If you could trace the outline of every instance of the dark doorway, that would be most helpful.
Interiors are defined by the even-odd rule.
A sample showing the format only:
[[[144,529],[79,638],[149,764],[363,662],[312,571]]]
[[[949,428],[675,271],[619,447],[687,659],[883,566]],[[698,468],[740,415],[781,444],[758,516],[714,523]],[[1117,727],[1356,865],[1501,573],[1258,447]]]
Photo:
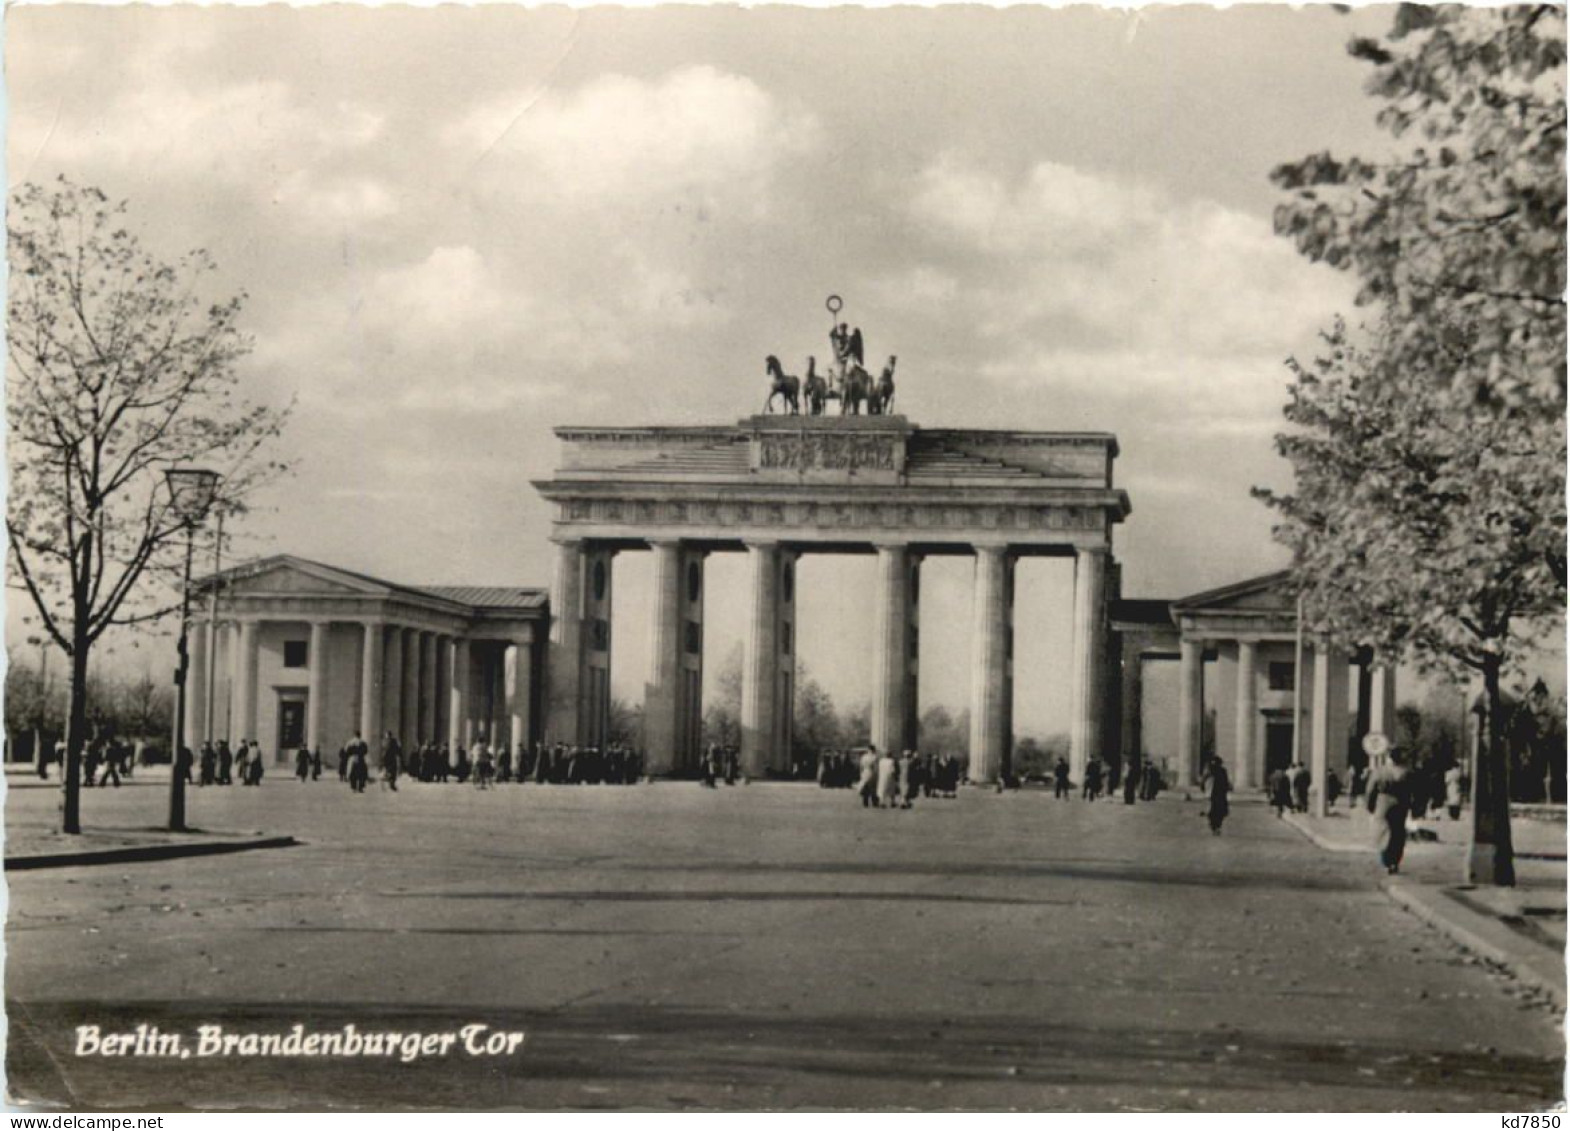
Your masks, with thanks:
[[[1282,720],[1267,719],[1265,741],[1265,773],[1267,780],[1269,775],[1279,769],[1283,770],[1292,764],[1294,754],[1293,727],[1290,719]]]
[[[282,762],[287,761],[290,754],[305,744],[306,701],[302,698],[280,699],[278,717],[278,747],[275,760]]]

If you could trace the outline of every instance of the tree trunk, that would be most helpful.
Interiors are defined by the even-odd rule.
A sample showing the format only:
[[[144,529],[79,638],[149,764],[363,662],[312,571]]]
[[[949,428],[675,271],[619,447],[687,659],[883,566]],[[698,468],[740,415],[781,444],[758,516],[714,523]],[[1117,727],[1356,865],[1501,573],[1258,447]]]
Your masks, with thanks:
[[[69,834],[79,834],[81,830],[80,815],[82,754],[86,740],[86,713],[88,693],[88,643],[85,632],[79,627],[73,632],[66,759],[62,769],[63,807],[62,832]],[[77,617],[77,626],[85,626],[85,617]]]
[[[1474,748],[1473,771],[1473,816],[1465,879],[1469,883],[1515,886],[1515,878],[1509,808],[1508,762],[1500,684],[1500,660],[1491,655],[1484,666],[1484,681],[1487,700],[1486,732]]]

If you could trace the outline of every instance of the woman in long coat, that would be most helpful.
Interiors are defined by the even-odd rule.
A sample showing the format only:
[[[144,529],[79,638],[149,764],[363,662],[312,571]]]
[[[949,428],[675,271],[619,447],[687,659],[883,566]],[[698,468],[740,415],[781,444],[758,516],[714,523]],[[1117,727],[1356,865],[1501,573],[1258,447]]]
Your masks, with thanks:
[[[1230,791],[1230,778],[1220,757],[1212,758],[1208,771],[1207,782],[1209,802],[1206,814],[1213,835],[1219,835],[1224,821],[1229,812],[1228,796]]]
[[[1406,821],[1410,808],[1410,793],[1409,774],[1399,751],[1391,750],[1387,764],[1375,770],[1370,776],[1367,799],[1368,808],[1375,818],[1377,842],[1381,861],[1389,874],[1397,874],[1402,860],[1406,838]]]

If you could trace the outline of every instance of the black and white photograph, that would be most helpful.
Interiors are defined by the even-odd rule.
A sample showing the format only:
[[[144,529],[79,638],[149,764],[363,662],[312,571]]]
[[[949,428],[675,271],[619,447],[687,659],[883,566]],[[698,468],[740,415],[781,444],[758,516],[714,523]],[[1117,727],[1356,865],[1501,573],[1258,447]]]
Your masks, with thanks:
[[[920,6],[36,5],[6,8],[4,1086],[12,1115],[203,1113],[679,1112],[1476,1113],[1557,1128],[1566,1093],[1566,11],[1561,5]]]

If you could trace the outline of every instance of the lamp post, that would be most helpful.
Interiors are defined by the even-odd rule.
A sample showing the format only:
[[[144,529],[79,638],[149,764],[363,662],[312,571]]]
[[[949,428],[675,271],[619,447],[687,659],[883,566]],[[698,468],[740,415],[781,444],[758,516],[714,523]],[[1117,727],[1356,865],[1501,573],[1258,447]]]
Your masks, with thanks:
[[[174,512],[185,528],[187,537],[182,592],[182,606],[176,675],[177,698],[173,734],[168,828],[176,833],[186,831],[185,814],[185,775],[182,755],[185,742],[186,694],[189,665],[188,642],[190,607],[190,589],[194,548],[194,531],[202,523],[212,505],[220,477],[214,471],[171,467],[166,470],[166,482]]]

